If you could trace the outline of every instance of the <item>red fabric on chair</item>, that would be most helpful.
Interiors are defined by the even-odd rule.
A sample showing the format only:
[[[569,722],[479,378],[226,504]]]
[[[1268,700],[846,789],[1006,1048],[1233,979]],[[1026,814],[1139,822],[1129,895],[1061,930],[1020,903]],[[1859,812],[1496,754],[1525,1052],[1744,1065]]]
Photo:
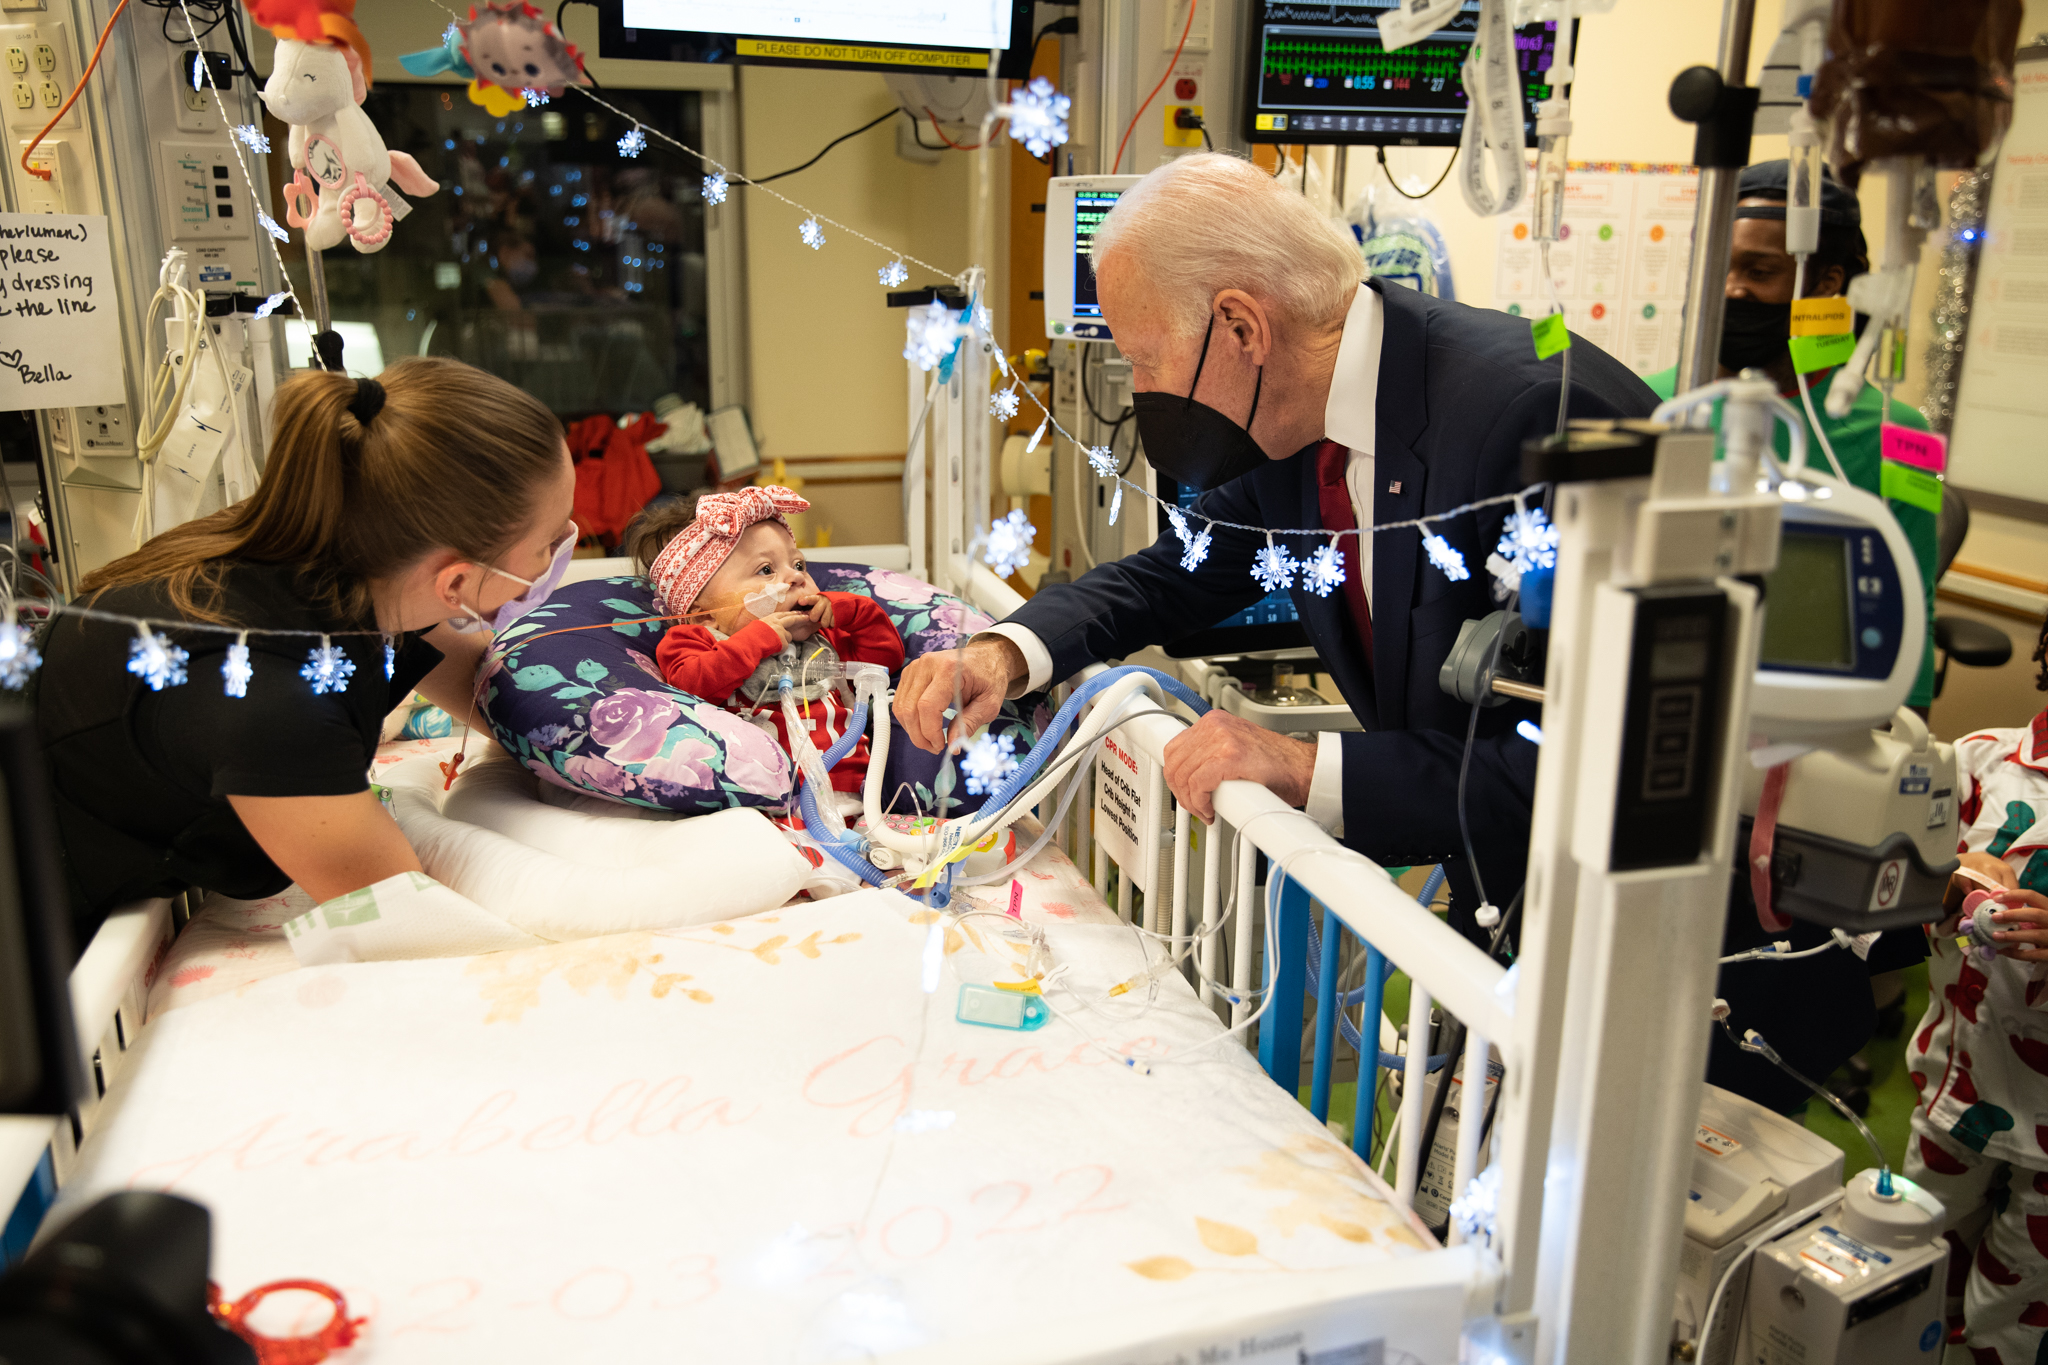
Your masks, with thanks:
[[[644,422],[622,431],[608,415],[598,415],[576,422],[567,429],[567,441],[577,469],[573,516],[583,534],[600,538],[608,549],[616,549],[623,531],[637,513],[661,490],[660,480],[642,443],[633,433],[647,431]]]

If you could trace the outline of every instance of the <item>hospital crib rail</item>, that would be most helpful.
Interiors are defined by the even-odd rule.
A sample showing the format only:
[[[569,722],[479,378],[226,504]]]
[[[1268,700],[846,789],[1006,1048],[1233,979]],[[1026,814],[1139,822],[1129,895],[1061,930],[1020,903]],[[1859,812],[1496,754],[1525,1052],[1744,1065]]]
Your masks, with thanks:
[[[1146,925],[1184,944],[1197,928],[1220,923],[1227,887],[1235,887],[1228,1012],[1232,1025],[1242,1024],[1254,1008],[1255,986],[1272,994],[1254,1046],[1263,1069],[1289,1095],[1299,1094],[1303,1011],[1314,1008],[1315,1040],[1310,1105],[1317,1119],[1327,1120],[1339,1012],[1339,939],[1348,932],[1368,954],[1359,1025],[1361,1060],[1352,1146],[1364,1157],[1370,1144],[1384,983],[1396,967],[1409,977],[1408,1053],[1392,1060],[1403,1073],[1395,1193],[1410,1206],[1428,1154],[1422,1151],[1429,1028],[1432,1007],[1439,1005],[1467,1029],[1462,1055],[1439,1062],[1447,1083],[1458,1068],[1469,1096],[1485,1096],[1490,1054],[1500,1058],[1494,1150],[1502,1163],[1521,1163],[1523,1179],[1540,1181],[1545,1155],[1542,1144],[1507,1140],[1527,1132],[1531,1071],[1545,1063],[1533,1045],[1533,1021],[1516,1019],[1510,971],[1459,934],[1399,885],[1386,870],[1344,846],[1264,787],[1247,781],[1224,782],[1213,796],[1217,820],[1196,840],[1192,814],[1173,799],[1164,782],[1164,749],[1184,726],[1156,712],[1124,723],[1115,742],[1138,767],[1134,850],[1119,858],[1082,813],[1065,840],[1069,853],[1092,862],[1096,888],[1108,896],[1108,868],[1118,870],[1117,911],[1128,921],[1137,913],[1132,884],[1146,888]],[[1482,1127],[1476,1103],[1457,1128],[1452,1192],[1463,1192],[1475,1175]],[[1503,1219],[1491,1242],[1504,1263],[1515,1252],[1535,1256],[1536,1227],[1510,1228]],[[1216,983],[1222,955],[1219,934],[1210,934],[1196,949],[1202,976]],[[1315,905],[1323,912],[1313,999],[1306,988]],[[1262,915],[1275,906],[1275,961],[1262,961]],[[1259,854],[1281,885],[1270,899],[1259,887]],[[1189,867],[1198,843],[1202,862],[1198,878]],[[1211,987],[1204,1003],[1225,1004]],[[1464,1240],[1454,1219],[1450,1243]]]

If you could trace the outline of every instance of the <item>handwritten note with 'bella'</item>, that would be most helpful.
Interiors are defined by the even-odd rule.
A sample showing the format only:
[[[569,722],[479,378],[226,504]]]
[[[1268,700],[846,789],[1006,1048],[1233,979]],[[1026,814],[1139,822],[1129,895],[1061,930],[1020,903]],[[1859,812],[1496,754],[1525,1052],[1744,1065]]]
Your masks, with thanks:
[[[119,315],[115,297],[107,216],[0,213],[0,411],[125,403]]]

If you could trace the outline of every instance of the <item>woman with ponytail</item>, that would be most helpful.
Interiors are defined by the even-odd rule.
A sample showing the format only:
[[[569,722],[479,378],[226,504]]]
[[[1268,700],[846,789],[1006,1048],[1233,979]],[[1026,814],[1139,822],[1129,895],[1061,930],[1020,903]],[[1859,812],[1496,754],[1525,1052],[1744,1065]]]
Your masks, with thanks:
[[[82,604],[103,612],[244,627],[252,670],[242,696],[230,695],[222,670],[234,633],[163,630],[170,644],[188,651],[185,682],[156,689],[128,668],[133,626],[60,614],[45,633],[36,717],[54,784],[80,948],[112,907],[197,886],[247,900],[278,893],[294,881],[318,903],[421,867],[366,780],[384,717],[414,689],[470,723],[475,673],[494,617],[500,626],[554,581],[573,544],[573,470],[558,420],[531,395],[451,359],[417,358],[398,361],[374,381],[321,370],[297,373],[277,390],[267,464],[254,496],[241,503],[171,530],[83,579]],[[355,666],[344,684],[321,692],[301,673],[317,637],[256,634],[267,629],[326,633]]]

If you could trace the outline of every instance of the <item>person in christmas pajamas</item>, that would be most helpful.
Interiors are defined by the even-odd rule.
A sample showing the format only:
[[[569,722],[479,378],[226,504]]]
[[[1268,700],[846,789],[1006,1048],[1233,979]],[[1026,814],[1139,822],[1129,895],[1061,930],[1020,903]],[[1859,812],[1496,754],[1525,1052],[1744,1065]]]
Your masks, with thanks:
[[[2048,708],[2026,727],[1975,732],[1956,744],[1963,870],[1950,880],[1950,919],[1929,928],[1929,1010],[1908,1045],[1907,1064],[1918,1094],[1905,1173],[1943,1201],[1953,1250],[1949,1280],[1951,1343],[1966,1346],[1972,1365],[2033,1365],[2048,1361],[2048,893]],[[1956,912],[1965,893],[1980,887],[1997,889],[1998,954],[1988,957],[1958,941]],[[2048,621],[2033,656],[2042,665],[2037,687],[2048,692]]]

